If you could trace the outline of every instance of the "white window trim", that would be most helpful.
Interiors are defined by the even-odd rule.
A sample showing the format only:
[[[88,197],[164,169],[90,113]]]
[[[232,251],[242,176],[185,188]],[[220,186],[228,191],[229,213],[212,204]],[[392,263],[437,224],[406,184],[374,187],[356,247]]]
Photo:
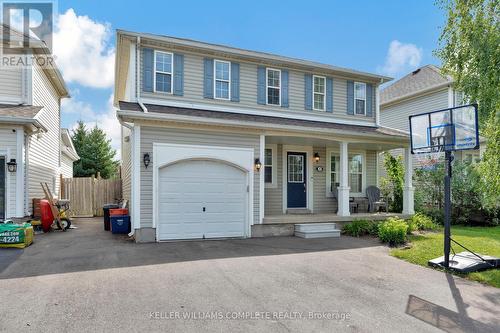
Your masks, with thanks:
[[[354,192],[350,191],[349,194],[350,197],[365,197],[366,188],[367,164],[366,155],[366,151],[360,150],[348,150],[348,166],[350,161],[349,156],[350,155],[358,154],[362,155],[363,160],[362,167],[362,192]],[[331,154],[340,155],[340,150],[337,148],[327,148],[326,153],[327,158],[326,163],[326,188],[325,186],[326,193],[326,197],[334,197],[330,190],[331,178],[331,172],[330,174],[331,166]],[[351,175],[348,169],[348,177]]]
[[[282,148],[282,185],[282,208],[283,214],[286,214],[288,208],[287,205],[287,194],[288,196],[287,190],[288,186],[287,185],[288,172],[287,161],[287,152],[301,152],[306,153],[307,183],[307,193],[306,208],[310,210],[314,214],[314,198],[313,194],[314,190],[313,163],[312,164],[313,154],[313,146],[283,145]]]
[[[213,90],[214,89],[213,93],[214,99],[223,100],[230,100],[231,98],[231,62],[229,61],[214,59],[213,66],[214,66],[213,70],[214,76]],[[228,65],[229,79],[227,80],[217,79],[216,66],[217,62],[223,63],[227,63]],[[217,97],[216,90],[216,83],[217,81],[226,82],[228,82],[228,98]]]
[[[275,106],[281,106],[281,95],[282,73],[280,69],[270,68],[266,68],[266,105]],[[268,75],[269,71],[278,71],[279,73],[279,87],[273,86],[269,86],[268,83],[269,83],[268,79]],[[277,104],[272,104],[268,103],[269,101],[268,96],[268,92],[269,92],[268,88],[274,88],[279,90],[278,99],[279,99],[279,103]]]
[[[326,107],[326,77],[323,76],[313,75],[312,82],[313,87],[312,88],[312,102],[313,110],[318,111],[325,111]],[[323,79],[324,85],[324,91],[323,93],[315,92],[315,86],[314,82],[315,78],[318,78]],[[314,104],[315,99],[314,98],[316,94],[318,95],[322,95],[323,97],[323,107],[324,108],[320,109],[314,107],[315,103]]]
[[[277,162],[277,152],[278,154],[277,148],[277,144],[266,144],[264,149],[271,149],[272,153],[272,182],[270,183],[266,183],[265,181],[265,188],[277,188],[277,167],[278,169]],[[265,154],[264,156],[264,171],[265,169]]]
[[[366,83],[362,82],[354,82],[354,91],[353,95],[354,101],[354,115],[362,116],[366,116],[367,99],[366,96],[367,91],[366,87]],[[356,85],[363,85],[365,90],[365,97],[364,99],[358,98],[356,98]],[[357,99],[366,101],[365,102],[364,105],[364,113],[362,114],[358,114],[356,111],[356,101]]]
[[[169,94],[173,94],[173,90],[174,64],[174,54],[170,52],[155,50],[154,51],[154,57],[153,61],[154,65],[153,78],[153,93]],[[156,58],[158,53],[167,54],[171,56],[172,62],[171,69],[171,73],[157,70],[156,67]],[[169,74],[171,79],[171,84],[170,86],[171,88],[170,92],[161,91],[157,91],[156,86],[156,76],[157,72],[161,74]]]

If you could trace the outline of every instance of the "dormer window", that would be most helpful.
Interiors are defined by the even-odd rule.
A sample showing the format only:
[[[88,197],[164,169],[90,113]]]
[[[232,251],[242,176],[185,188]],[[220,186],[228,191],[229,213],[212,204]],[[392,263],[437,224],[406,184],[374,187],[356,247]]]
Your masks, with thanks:
[[[173,54],[168,52],[154,51],[154,58],[155,69],[154,73],[155,79],[155,92],[172,93],[173,77],[172,73],[173,71]]]
[[[365,115],[366,113],[366,85],[365,83],[355,82],[354,85],[354,96],[355,114],[360,115]]]
[[[267,68],[267,78],[266,83],[267,81],[267,104],[272,105],[281,105],[280,94],[281,96],[281,71],[279,70]]]
[[[215,91],[214,96],[216,99],[220,99],[229,100],[230,98],[230,79],[231,75],[230,70],[230,62],[226,61],[216,60],[214,62],[214,70],[215,74],[214,78],[215,82],[214,87]]]

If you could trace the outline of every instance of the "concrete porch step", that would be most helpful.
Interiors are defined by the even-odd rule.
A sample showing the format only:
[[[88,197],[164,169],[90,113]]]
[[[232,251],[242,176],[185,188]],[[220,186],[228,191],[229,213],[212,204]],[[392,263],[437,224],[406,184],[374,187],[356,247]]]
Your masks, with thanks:
[[[294,228],[295,234],[296,237],[307,238],[315,238],[336,237],[340,237],[340,230],[336,229],[336,223],[308,223],[306,224],[296,224]]]

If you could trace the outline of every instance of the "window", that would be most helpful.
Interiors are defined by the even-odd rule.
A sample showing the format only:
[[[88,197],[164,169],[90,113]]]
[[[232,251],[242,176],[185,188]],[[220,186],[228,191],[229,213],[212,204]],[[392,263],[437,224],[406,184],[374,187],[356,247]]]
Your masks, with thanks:
[[[303,155],[288,155],[288,182],[291,183],[303,183],[304,181],[304,165],[303,161],[304,157]]]
[[[155,51],[154,56],[155,54],[155,91],[159,92],[172,93],[172,79],[173,65],[172,61],[173,57],[171,53]]]
[[[331,162],[330,173],[331,178],[330,185],[330,191],[333,192],[335,188],[339,186],[340,172],[340,157],[337,155],[331,155],[330,164]]]
[[[455,91],[454,96],[455,99],[454,106],[461,106],[466,104],[466,99],[465,101],[464,93],[460,91]]]
[[[363,191],[362,185],[363,177],[363,157],[359,153],[355,155],[349,155],[349,187],[351,188],[351,192],[356,193],[362,193]]]
[[[355,114],[360,115],[365,115],[366,113],[366,84],[364,83],[355,82],[354,85],[354,96]]]
[[[324,111],[325,107],[325,77],[315,76],[313,76],[313,109],[316,110]]]
[[[266,148],[265,151],[264,172],[265,170],[265,183],[270,184],[274,183],[273,182],[273,150],[270,148]]]
[[[214,95],[216,99],[224,99],[229,100],[230,96],[230,62],[225,61],[215,60],[214,63],[214,68],[215,74],[214,78],[215,82],[214,87],[215,91]]]
[[[364,153],[352,153],[348,155],[348,185],[350,188],[350,194],[355,196],[363,194],[364,188],[364,173],[365,173],[363,164],[364,160]],[[329,195],[334,189],[340,185],[340,155],[336,152],[329,152],[330,159],[327,162],[327,195]]]
[[[267,69],[267,104],[274,105],[280,105],[280,99],[281,79],[281,71],[273,69]]]

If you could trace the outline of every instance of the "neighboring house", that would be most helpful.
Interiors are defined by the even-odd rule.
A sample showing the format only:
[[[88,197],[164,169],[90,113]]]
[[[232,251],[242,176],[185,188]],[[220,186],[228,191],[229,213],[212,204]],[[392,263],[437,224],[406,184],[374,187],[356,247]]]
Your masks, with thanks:
[[[79,160],[80,158],[77,153],[72,141],[71,136],[68,129],[62,127],[61,132],[61,163],[60,174],[65,178],[73,178],[73,163]]]
[[[57,196],[59,190],[59,177],[61,164],[60,133],[60,99],[69,96],[61,75],[57,68],[48,69],[38,66],[35,60],[31,66],[15,67],[0,66],[0,219],[28,216],[32,211],[32,199],[44,197],[40,182],[46,182]],[[26,51],[26,58],[38,57],[38,54],[30,49]],[[9,162],[16,163],[16,172],[9,172],[7,166]],[[40,50],[48,52],[43,43],[39,42]],[[0,43],[2,37],[0,32]]]
[[[124,198],[131,202],[132,227],[137,242],[176,239],[256,236],[259,225],[270,223],[272,217],[296,213],[349,216],[349,200],[362,200],[367,187],[377,183],[378,151],[409,147],[408,133],[379,125],[379,85],[391,79],[384,76],[265,53],[171,37],[122,31],[118,31],[115,82],[115,104],[118,118],[122,125],[122,169]],[[406,213],[414,213],[410,167],[408,169],[404,208]]]
[[[446,75],[442,74],[440,68],[433,65],[426,65],[408,74],[402,78],[381,90],[380,97],[380,110],[381,124],[385,126],[402,130],[409,131],[409,116],[466,104],[462,92],[453,89],[453,82],[452,78]],[[468,160],[473,162],[479,159],[482,150],[474,150],[458,151],[454,153],[456,160]],[[414,155],[414,167],[426,166],[430,156],[424,154],[422,155]],[[485,146],[484,140],[480,138],[481,149]],[[392,151],[393,154],[401,154],[401,151]]]

